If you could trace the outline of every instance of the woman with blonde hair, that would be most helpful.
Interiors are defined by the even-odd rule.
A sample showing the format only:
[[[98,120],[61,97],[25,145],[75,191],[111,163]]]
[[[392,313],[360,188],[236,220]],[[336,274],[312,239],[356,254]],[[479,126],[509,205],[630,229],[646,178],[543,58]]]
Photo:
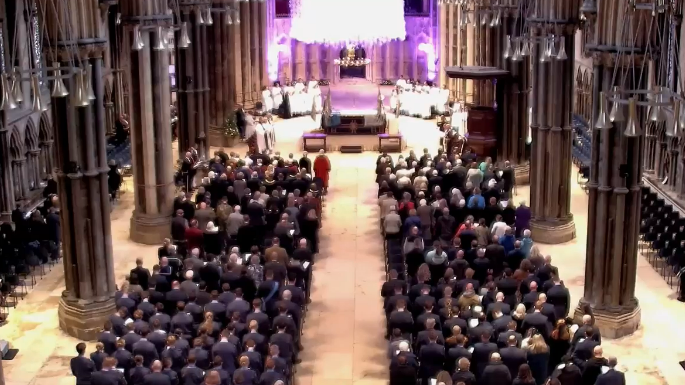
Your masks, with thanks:
[[[550,373],[562,362],[562,357],[567,354],[571,346],[571,336],[570,329],[564,319],[561,319],[557,321],[554,329],[551,334],[549,341],[550,358],[549,359],[548,369]]]
[[[541,334],[534,334],[530,339],[528,343],[524,348],[527,352],[527,360],[534,378],[537,384],[538,385],[543,385],[548,377],[548,366],[550,355],[549,348]]]
[[[538,267],[542,265],[544,262],[544,257],[540,251],[539,247],[537,245],[533,245],[530,251],[530,255],[528,259],[532,262],[534,266]]]
[[[526,308],[524,304],[520,303],[519,303],[514,310],[511,315],[512,319],[517,323],[517,331],[520,333],[522,329],[522,325],[524,318],[526,315]]]

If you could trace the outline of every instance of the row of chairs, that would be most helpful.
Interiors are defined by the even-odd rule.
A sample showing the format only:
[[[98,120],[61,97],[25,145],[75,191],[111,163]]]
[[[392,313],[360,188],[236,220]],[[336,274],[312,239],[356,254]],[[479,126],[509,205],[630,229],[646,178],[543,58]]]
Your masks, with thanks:
[[[132,164],[131,145],[130,138],[127,138],[124,142],[116,146],[109,145],[107,149],[107,155],[108,161],[114,160],[121,169],[123,175],[129,174],[132,168]]]
[[[675,284],[678,288],[676,276],[680,269],[685,266],[685,229],[685,218],[661,197],[646,185],[642,188],[641,203],[641,219],[639,252],[647,258],[650,263],[661,275],[672,288]]]

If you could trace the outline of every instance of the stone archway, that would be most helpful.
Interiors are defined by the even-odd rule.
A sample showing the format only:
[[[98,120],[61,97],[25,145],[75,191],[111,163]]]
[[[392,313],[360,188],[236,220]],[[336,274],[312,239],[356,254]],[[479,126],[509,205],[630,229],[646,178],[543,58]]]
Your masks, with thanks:
[[[48,178],[48,176],[52,174],[54,165],[54,151],[53,149],[54,139],[52,126],[49,114],[46,112],[41,115],[39,123],[39,144],[40,148],[39,161],[40,179],[44,180]]]
[[[29,119],[25,130],[24,140],[26,155],[26,183],[28,184],[29,190],[39,189],[42,178],[40,177],[39,156],[40,151],[39,144],[39,136],[38,131],[32,119]]]
[[[21,138],[21,134],[18,128],[15,126],[12,130],[10,136],[9,148],[11,167],[12,190],[14,195],[14,200],[16,201],[25,199],[28,195],[28,189],[25,176],[25,169],[26,161],[25,152],[26,154],[24,143]]]

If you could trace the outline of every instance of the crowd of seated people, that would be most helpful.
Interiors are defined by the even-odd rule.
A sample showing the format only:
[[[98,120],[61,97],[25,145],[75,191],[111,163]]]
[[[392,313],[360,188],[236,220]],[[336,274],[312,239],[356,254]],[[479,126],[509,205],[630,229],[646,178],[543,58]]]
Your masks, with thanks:
[[[167,239],[158,252],[159,263],[147,270],[140,258],[117,294],[117,313],[108,318],[94,352],[87,358],[84,345],[77,346],[78,356],[72,360],[72,370],[78,384],[99,385],[129,384],[138,385],[283,385],[292,384],[292,375],[301,350],[300,333],[308,302],[312,263],[318,250],[318,229],[320,225],[322,197],[306,168],[299,169],[299,162],[286,158],[262,156],[240,159],[233,154],[218,153],[210,166],[211,171],[194,198],[182,194],[175,202],[176,213],[171,224],[172,239]]]
[[[60,223],[56,183],[53,178],[49,178],[43,194],[45,198],[39,201],[31,208],[19,203],[10,215],[14,225],[6,222],[0,224],[0,322],[6,321],[9,308],[15,308],[18,302],[28,291],[28,287],[36,284],[36,274],[44,275],[46,266],[55,265],[60,257]]]
[[[615,370],[616,359],[603,357],[599,330],[593,327],[594,320],[589,310],[579,328],[568,317],[570,296],[550,256],[542,256],[531,240],[529,227],[530,211],[523,203],[515,209],[511,203],[511,183],[505,170],[496,170],[489,160],[478,163],[469,151],[462,155],[440,153],[432,158],[426,150],[418,160],[413,153],[394,162],[385,154],[379,157],[377,177],[382,232],[385,238],[388,278],[381,288],[387,320],[388,355],[390,359],[390,385],[440,384],[489,385],[530,384],[575,385],[618,384],[623,374]]]

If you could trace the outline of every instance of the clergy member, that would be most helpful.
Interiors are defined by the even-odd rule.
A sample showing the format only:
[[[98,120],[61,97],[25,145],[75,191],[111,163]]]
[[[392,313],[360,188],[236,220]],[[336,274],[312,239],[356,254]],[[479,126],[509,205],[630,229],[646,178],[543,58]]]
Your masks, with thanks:
[[[325,153],[324,149],[321,149],[317,157],[314,162],[313,168],[314,168],[315,177],[322,179],[323,183],[323,189],[324,193],[327,193],[328,184],[329,178],[329,174],[331,169],[331,165],[329,160]]]

